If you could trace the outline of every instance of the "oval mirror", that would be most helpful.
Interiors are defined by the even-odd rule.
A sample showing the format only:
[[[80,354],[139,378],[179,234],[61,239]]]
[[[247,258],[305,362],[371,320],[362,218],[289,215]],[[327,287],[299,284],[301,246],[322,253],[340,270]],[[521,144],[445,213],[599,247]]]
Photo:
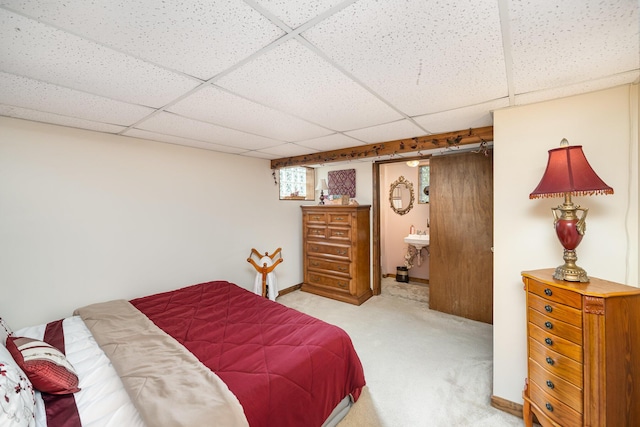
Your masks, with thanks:
[[[400,215],[403,215],[407,213],[412,209],[414,202],[414,195],[413,184],[405,179],[402,175],[398,180],[391,184],[390,188],[389,197],[390,204],[393,211]]]

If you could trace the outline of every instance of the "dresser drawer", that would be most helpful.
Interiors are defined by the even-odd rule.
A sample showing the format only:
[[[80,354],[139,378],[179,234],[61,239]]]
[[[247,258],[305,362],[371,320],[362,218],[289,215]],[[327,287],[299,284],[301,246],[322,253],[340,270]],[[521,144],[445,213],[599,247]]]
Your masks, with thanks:
[[[345,227],[335,227],[329,226],[327,229],[327,238],[333,240],[344,241],[351,242],[351,228]]]
[[[347,260],[351,261],[351,247],[349,246],[333,244],[321,242],[307,242],[307,247],[306,247],[308,255],[323,255],[333,257],[337,259]]]
[[[583,413],[583,390],[560,377],[549,372],[536,362],[529,358],[529,379],[534,382],[549,395],[554,397],[564,402],[577,412]]]
[[[547,330],[555,335],[571,341],[582,346],[583,334],[582,328],[559,320],[554,319],[536,310],[529,308],[528,310],[529,322],[544,330]]]
[[[543,367],[549,372],[562,378],[582,389],[583,387],[583,365],[580,363],[568,357],[547,348],[534,339],[529,338],[529,357],[535,361]]]
[[[343,213],[341,212],[330,212],[328,214],[327,223],[333,225],[346,225],[351,226],[351,214],[348,212]]]
[[[322,239],[326,238],[326,232],[327,228],[325,226],[321,225],[312,225],[310,224],[305,227],[306,235],[307,239]]]
[[[326,224],[327,220],[327,213],[325,212],[308,212],[304,215],[306,215],[306,222],[312,224]]]
[[[582,326],[582,311],[575,308],[546,299],[530,292],[528,295],[528,303],[530,307],[552,318],[560,320],[574,325],[580,327]]]
[[[324,271],[330,274],[335,274],[344,276],[348,277],[351,275],[350,270],[350,263],[336,261],[313,257],[309,257],[307,261],[309,270],[320,271]]]
[[[582,309],[582,298],[580,294],[571,291],[535,281],[529,279],[528,284],[528,291],[534,294],[538,295],[547,300],[561,303],[580,310]]]
[[[529,322],[529,336],[548,348],[568,357],[580,363],[583,363],[583,357],[582,346],[556,335],[547,329],[543,329]]]
[[[535,382],[529,382],[530,392],[530,397],[534,404],[539,407],[543,414],[561,426],[583,426],[583,417],[581,413],[575,410],[555,397],[550,395],[544,390],[539,387]]]
[[[312,285],[325,287],[330,288],[348,293],[350,289],[350,285],[351,279],[347,278],[342,278],[308,271],[307,278],[306,282]]]

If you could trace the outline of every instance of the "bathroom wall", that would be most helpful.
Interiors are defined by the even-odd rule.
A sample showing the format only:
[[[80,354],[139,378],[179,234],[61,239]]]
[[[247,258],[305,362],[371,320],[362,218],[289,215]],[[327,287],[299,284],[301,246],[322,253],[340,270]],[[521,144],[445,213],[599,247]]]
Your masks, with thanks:
[[[395,275],[398,266],[404,266],[404,258],[407,251],[407,246],[403,239],[409,234],[409,230],[412,224],[417,230],[428,231],[429,204],[418,204],[419,178],[419,167],[408,167],[405,162],[382,164],[380,170],[381,238],[381,269],[383,275]],[[397,180],[403,175],[405,179],[413,184],[415,198],[413,208],[404,215],[399,215],[392,210],[389,200],[390,185]],[[417,266],[417,259],[414,259],[414,266],[409,271],[409,277],[428,280],[429,276],[429,260],[427,248],[422,250],[422,261],[421,266]]]

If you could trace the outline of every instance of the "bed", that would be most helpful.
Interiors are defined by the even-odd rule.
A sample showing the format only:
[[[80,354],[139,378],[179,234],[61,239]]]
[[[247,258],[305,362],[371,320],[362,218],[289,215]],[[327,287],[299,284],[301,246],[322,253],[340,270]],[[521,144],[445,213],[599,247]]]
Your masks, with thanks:
[[[365,382],[362,365],[348,335],[341,329],[257,295],[227,281],[214,281],[135,299],[110,301],[79,308],[69,318],[12,332],[6,326],[0,353],[0,393],[0,424],[11,426],[155,426],[209,425],[232,426],[335,426],[359,397]],[[61,379],[46,378],[43,386],[26,361],[34,343],[51,344],[50,354],[58,350],[68,366],[55,366],[68,376]],[[62,382],[63,389],[40,393],[37,389],[51,387],[47,382]],[[33,417],[29,411],[31,396],[35,396]]]

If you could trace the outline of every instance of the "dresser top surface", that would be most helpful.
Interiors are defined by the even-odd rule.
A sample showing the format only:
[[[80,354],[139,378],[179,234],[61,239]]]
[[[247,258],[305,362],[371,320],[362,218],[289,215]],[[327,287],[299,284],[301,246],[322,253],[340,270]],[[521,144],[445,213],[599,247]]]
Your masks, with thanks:
[[[589,277],[590,281],[587,283],[564,281],[553,278],[553,274],[556,269],[550,268],[521,272],[522,276],[536,280],[550,285],[580,293],[584,295],[600,297],[606,297],[640,295],[640,288],[634,287],[593,277]]]

